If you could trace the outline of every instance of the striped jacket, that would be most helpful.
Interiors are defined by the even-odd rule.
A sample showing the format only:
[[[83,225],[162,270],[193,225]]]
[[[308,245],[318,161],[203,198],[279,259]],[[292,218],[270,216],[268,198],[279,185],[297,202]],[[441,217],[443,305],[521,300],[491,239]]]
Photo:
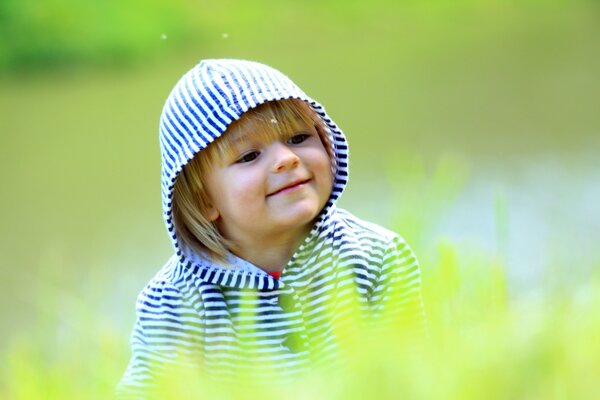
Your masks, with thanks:
[[[343,133],[329,117],[321,105],[307,96],[286,76],[266,65],[240,60],[204,60],[182,77],[167,99],[160,121],[160,140],[162,160],[162,191],[164,219],[176,253],[140,293],[137,304],[137,318],[132,336],[132,357],[118,388],[120,394],[142,393],[152,387],[158,378],[182,366],[198,367],[208,375],[228,379],[248,368],[254,376],[269,375],[274,371],[291,376],[316,365],[335,363],[340,353],[340,342],[357,320],[382,324],[389,319],[402,318],[420,324],[423,319],[418,262],[410,248],[397,234],[359,219],[334,205],[346,185],[348,177],[348,147]],[[278,280],[246,261],[231,255],[227,261],[218,264],[187,249],[175,234],[171,204],[175,179],[186,163],[226,130],[228,125],[249,109],[265,102],[295,97],[306,101],[322,119],[330,137],[335,157],[336,171],[331,196],[315,222],[311,231],[292,257]]]

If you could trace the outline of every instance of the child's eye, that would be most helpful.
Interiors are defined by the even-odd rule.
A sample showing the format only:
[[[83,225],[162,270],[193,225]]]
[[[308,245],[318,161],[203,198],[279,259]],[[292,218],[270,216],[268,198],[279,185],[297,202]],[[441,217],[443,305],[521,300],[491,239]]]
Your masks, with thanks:
[[[259,152],[255,151],[250,151],[252,152],[249,152],[240,157],[236,162],[239,163],[245,163],[250,162],[254,160],[259,156]]]
[[[303,142],[310,137],[310,135],[305,133],[301,133],[293,136],[287,141],[289,144],[299,144]]]

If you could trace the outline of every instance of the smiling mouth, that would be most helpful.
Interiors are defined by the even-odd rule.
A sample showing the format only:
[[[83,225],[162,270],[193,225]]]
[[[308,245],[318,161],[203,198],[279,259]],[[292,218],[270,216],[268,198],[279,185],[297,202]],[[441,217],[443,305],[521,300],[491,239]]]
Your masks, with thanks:
[[[294,182],[282,188],[277,190],[274,192],[267,195],[267,197],[273,196],[275,195],[288,193],[293,191],[302,187],[310,181],[310,179],[306,179],[308,180],[303,180]]]

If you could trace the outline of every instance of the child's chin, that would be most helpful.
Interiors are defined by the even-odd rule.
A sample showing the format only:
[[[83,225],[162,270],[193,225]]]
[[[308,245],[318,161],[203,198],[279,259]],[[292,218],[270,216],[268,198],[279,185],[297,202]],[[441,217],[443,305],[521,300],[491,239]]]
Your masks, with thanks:
[[[290,226],[290,228],[296,226],[302,226],[307,224],[311,224],[319,213],[321,208],[315,207],[296,207],[292,210],[290,210],[281,216],[281,222],[286,225]]]

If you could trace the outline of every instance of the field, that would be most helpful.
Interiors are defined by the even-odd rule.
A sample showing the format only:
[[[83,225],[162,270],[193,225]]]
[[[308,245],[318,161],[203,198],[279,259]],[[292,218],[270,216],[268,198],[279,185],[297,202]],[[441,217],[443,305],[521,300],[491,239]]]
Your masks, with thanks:
[[[2,184],[0,243],[1,289],[0,398],[19,399],[110,398],[129,358],[128,342],[137,294],[172,252],[161,218],[157,124],[162,104],[174,82],[201,58],[232,57],[258,60],[281,69],[324,106],[348,136],[351,153],[350,185],[339,203],[357,215],[395,230],[405,237],[420,258],[430,334],[425,343],[390,337],[357,350],[355,367],[328,380],[311,375],[289,386],[221,388],[210,384],[171,388],[173,395],[228,398],[279,398],[283,389],[293,398],[590,399],[598,396],[600,369],[600,275],[600,211],[596,205],[600,194],[600,77],[600,11],[594,2],[507,2],[481,1],[429,2],[400,5],[378,2],[371,6],[330,1],[300,5],[259,1],[253,7],[234,1],[202,9],[184,1],[175,2],[167,24],[123,34],[132,40],[115,50],[106,34],[67,42],[69,52],[34,49],[0,61],[0,177]],[[160,20],[161,8],[142,15]],[[178,31],[177,17],[188,15]]]

